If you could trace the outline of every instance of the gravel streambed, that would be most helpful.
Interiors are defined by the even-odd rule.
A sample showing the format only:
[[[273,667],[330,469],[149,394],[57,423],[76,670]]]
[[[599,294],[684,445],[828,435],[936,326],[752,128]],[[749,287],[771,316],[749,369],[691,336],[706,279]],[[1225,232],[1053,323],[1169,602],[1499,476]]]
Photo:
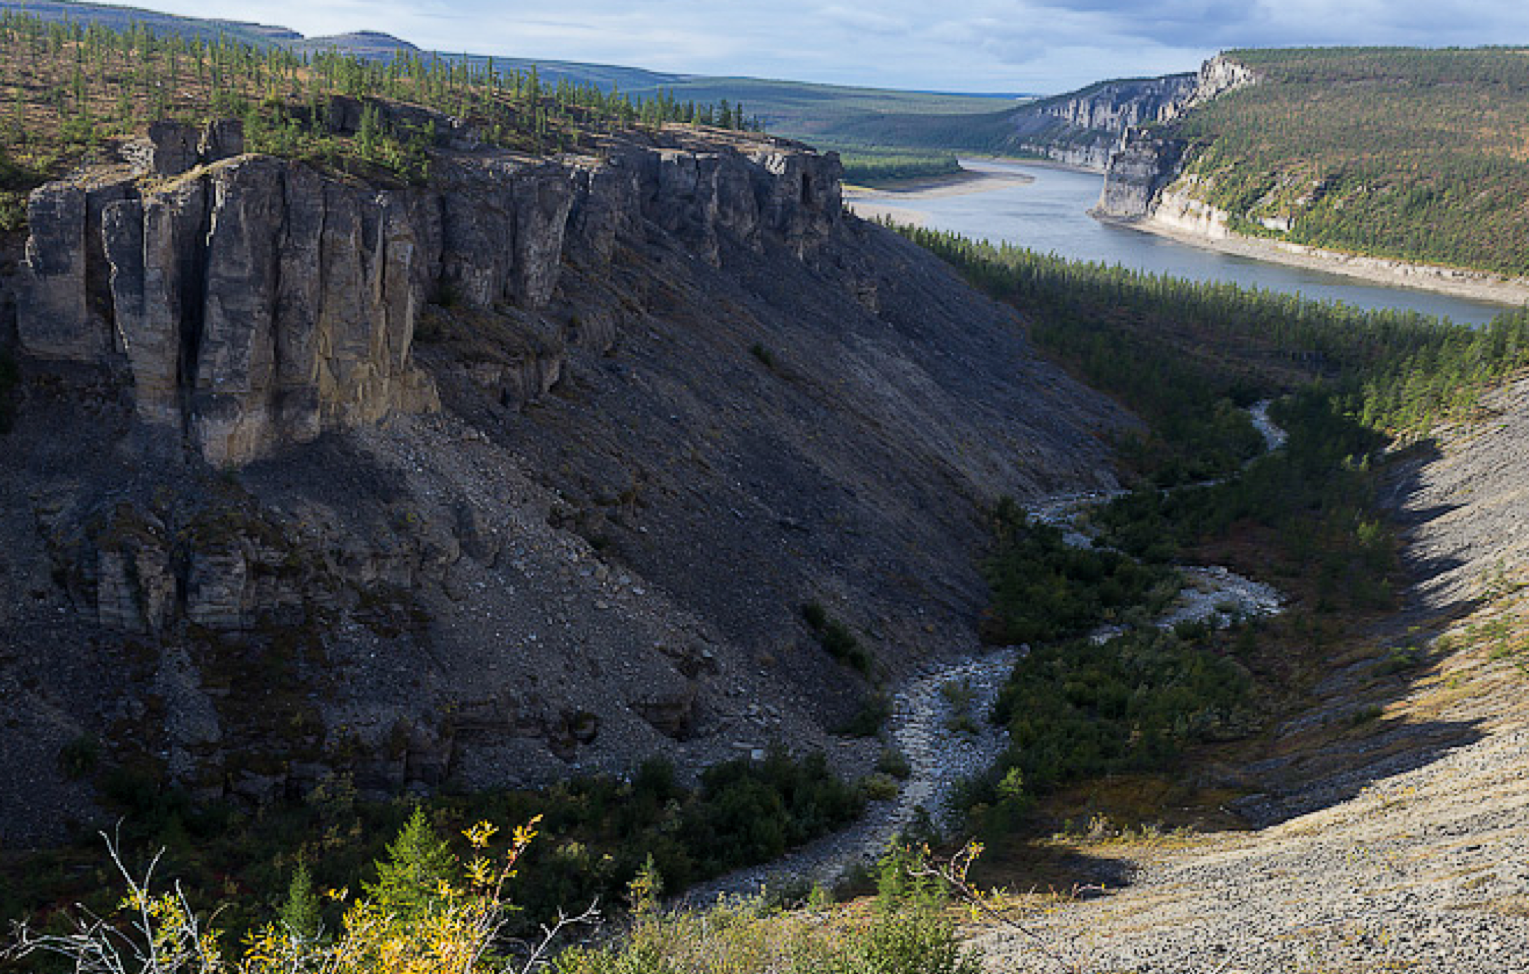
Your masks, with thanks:
[[[766,889],[830,887],[855,866],[874,864],[892,841],[926,812],[936,827],[951,827],[949,799],[958,781],[986,772],[1006,748],[1008,733],[987,718],[1003,684],[1024,649],[1014,647],[931,666],[909,680],[895,692],[888,731],[894,745],[907,761],[911,771],[894,800],[874,802],[858,824],[816,841],[774,862],[739,871],[691,889],[686,898],[691,903],[710,902],[720,896],[748,896]],[[1283,605],[1277,590],[1217,566],[1180,568],[1186,583],[1173,604],[1154,624],[1165,630],[1189,621],[1228,626],[1236,619],[1278,613]],[[1068,545],[1092,547],[1095,537],[1084,514],[1124,494],[1124,490],[1059,494],[1029,506],[1029,516],[1062,530]],[[1249,410],[1270,451],[1283,446],[1286,436],[1269,418],[1267,400]],[[1126,631],[1119,626],[1101,626],[1090,637],[1100,642]]]
[[[719,897],[752,896],[764,890],[800,889],[816,885],[830,888],[853,867],[874,865],[891,842],[926,812],[937,825],[950,825],[947,802],[958,781],[982,773],[995,762],[1007,743],[1007,732],[986,719],[1021,651],[1011,648],[967,657],[953,663],[933,666],[907,681],[895,692],[888,731],[911,770],[894,800],[874,802],[856,825],[821,839],[768,864],[739,871],[691,889],[685,898],[692,903],[708,903]],[[954,729],[957,724],[975,729],[976,733]],[[959,688],[958,692],[947,692],[947,686]]]

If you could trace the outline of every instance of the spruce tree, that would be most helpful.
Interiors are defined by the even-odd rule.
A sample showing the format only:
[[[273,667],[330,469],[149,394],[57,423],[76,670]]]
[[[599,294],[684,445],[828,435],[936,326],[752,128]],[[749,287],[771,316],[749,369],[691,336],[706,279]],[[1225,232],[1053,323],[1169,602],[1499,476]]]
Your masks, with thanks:
[[[438,888],[455,877],[456,863],[446,842],[437,836],[428,821],[422,808],[416,807],[395,841],[387,846],[387,860],[377,862],[378,878],[375,883],[363,885],[364,892],[373,902],[398,919],[408,921],[425,917],[439,904]]]

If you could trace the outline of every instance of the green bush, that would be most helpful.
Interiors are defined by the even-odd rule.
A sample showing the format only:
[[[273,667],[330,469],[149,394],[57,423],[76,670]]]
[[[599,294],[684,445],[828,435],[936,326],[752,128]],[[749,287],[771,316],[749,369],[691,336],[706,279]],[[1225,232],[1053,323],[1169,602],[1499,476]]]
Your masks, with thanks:
[[[684,813],[682,829],[686,842],[701,869],[708,874],[776,858],[786,850],[853,821],[864,808],[864,797],[829,771],[823,753],[815,752],[798,762],[782,749],[771,747],[763,763],[740,759],[711,767],[701,774],[701,796]]]
[[[840,736],[868,738],[877,736],[892,714],[891,700],[885,692],[877,691],[868,694],[854,714],[848,719],[834,728],[834,733]]]
[[[1083,634],[1128,607],[1166,602],[1177,590],[1176,574],[1166,568],[1145,566],[1120,552],[1102,549],[1082,549],[1069,546],[1060,530],[1027,517],[1009,497],[999,501],[993,516],[997,543],[995,552],[981,565],[992,593],[992,609],[982,628],[983,639],[996,644],[1032,643]]]
[[[815,601],[804,604],[802,608],[803,617],[816,636],[821,646],[836,660],[849,666],[867,677],[871,674],[874,661],[869,651],[860,645],[858,640],[845,624],[830,617],[820,603]]]
[[[802,608],[802,614],[809,627],[818,632],[822,632],[827,622],[827,616],[826,611],[820,603],[814,601],[805,604]]]
[[[1103,643],[1082,640],[1036,647],[1017,663],[995,706],[995,719],[1009,727],[1011,746],[985,795],[971,795],[995,801],[1018,799],[1082,779],[1123,772],[1161,770],[1189,743],[1243,737],[1257,725],[1250,701],[1251,679],[1245,670],[1224,656],[1219,641],[1233,638],[1227,633],[1207,633],[1192,642],[1174,634],[1151,629],[1132,632]],[[1017,768],[1021,777],[1008,777]]]
[[[875,767],[877,771],[899,780],[906,780],[911,774],[911,767],[906,757],[898,751],[889,748],[883,750],[879,756]]]

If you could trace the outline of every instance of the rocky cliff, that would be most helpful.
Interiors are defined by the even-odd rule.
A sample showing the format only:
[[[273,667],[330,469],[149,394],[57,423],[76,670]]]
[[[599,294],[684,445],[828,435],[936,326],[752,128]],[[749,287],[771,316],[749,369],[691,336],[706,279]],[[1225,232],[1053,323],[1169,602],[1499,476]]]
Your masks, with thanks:
[[[226,154],[199,136],[129,154],[137,164],[89,171],[36,191],[24,257],[0,282],[21,377],[0,492],[17,501],[0,511],[1,826],[8,844],[59,835],[68,813],[88,821],[93,778],[63,775],[59,755],[72,741],[100,741],[100,770],[127,766],[205,798],[256,803],[301,795],[336,774],[366,793],[531,784],[596,770],[618,773],[657,753],[690,770],[779,741],[827,748],[846,768],[874,760],[877,744],[841,742],[831,734],[886,680],[967,646],[985,591],[974,566],[992,499],[1111,484],[1105,441],[1128,417],[1033,356],[1012,313],[969,290],[941,263],[892,234],[842,215],[836,158],[765,137],[667,131],[608,139],[597,154],[538,160],[490,149],[439,147],[428,186],[376,185],[263,155]],[[809,600],[848,624],[875,658],[870,678],[829,658],[800,618]]]
[[[1197,75],[1188,73],[1154,78],[1103,82],[1080,91],[1024,106],[1012,115],[1016,147],[1070,165],[1101,172],[1105,171],[1113,154],[1120,149],[1126,132],[1133,127],[1164,121],[1174,116],[1196,91]]]
[[[1103,217],[1133,221],[1154,215],[1162,204],[1164,191],[1176,182],[1183,168],[1188,148],[1186,141],[1176,135],[1172,125],[1143,127],[1135,123],[1121,135],[1118,148],[1110,155],[1105,170],[1105,182],[1096,212]],[[1226,92],[1256,82],[1256,76],[1246,67],[1220,55],[1205,62],[1196,75],[1185,76],[1189,82],[1180,92],[1181,96],[1156,121],[1168,122]],[[1226,216],[1203,212],[1206,208],[1193,199],[1192,187],[1182,187],[1167,209],[1175,226],[1204,223],[1225,233]]]
[[[304,165],[266,157],[200,157],[183,132],[168,125],[153,134],[148,167],[169,179],[144,182],[134,170],[95,171],[36,190],[29,203],[30,237],[18,289],[19,350],[31,358],[128,370],[137,417],[150,440],[187,440],[214,465],[240,465],[323,432],[369,424],[392,412],[427,412],[440,408],[432,382],[412,364],[411,348],[422,307],[441,294],[478,309],[505,303],[536,311],[551,299],[566,251],[607,259],[620,224],[653,218],[715,264],[720,232],[756,249],[765,235],[802,255],[828,234],[840,216],[833,158],[770,147],[710,153],[680,146],[618,149],[607,160],[549,164],[503,155],[443,157],[431,189],[380,190],[324,177]],[[575,240],[567,232],[576,209]]]

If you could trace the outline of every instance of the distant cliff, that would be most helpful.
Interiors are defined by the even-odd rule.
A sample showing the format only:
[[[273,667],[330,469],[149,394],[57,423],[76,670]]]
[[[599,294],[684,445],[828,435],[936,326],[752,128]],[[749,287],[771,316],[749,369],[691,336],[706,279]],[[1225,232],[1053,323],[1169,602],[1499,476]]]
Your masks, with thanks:
[[[1096,212],[1102,216],[1127,220],[1141,219],[1156,211],[1165,188],[1179,179],[1188,146],[1186,139],[1171,125],[1142,127],[1138,122],[1122,132],[1119,147],[1112,153],[1104,170],[1106,178]],[[1182,90],[1182,98],[1157,121],[1168,122],[1205,105],[1223,93],[1255,82],[1255,77],[1249,69],[1219,54],[1204,63],[1197,74],[1183,76],[1188,82]],[[1190,219],[1198,219],[1199,213],[1193,207],[1181,206],[1179,211],[1196,213]]]
[[[1104,172],[1112,155],[1120,149],[1127,131],[1134,127],[1164,121],[1174,116],[1195,93],[1198,77],[1189,73],[1155,78],[1103,82],[1074,93],[1053,97],[1024,106],[1011,113],[1012,127],[1011,144],[1021,152],[1037,154],[1069,165]]]
[[[1134,128],[1110,167],[1099,207],[1100,215],[1142,222],[1144,227],[1257,251],[1273,259],[1320,263],[1342,272],[1468,294],[1487,288],[1516,303],[1529,272],[1529,212],[1521,205],[1529,190],[1529,164],[1521,150],[1529,136],[1529,63],[1517,52],[1501,49],[1322,48],[1230,51],[1207,62],[1184,109],[1164,124]]]

